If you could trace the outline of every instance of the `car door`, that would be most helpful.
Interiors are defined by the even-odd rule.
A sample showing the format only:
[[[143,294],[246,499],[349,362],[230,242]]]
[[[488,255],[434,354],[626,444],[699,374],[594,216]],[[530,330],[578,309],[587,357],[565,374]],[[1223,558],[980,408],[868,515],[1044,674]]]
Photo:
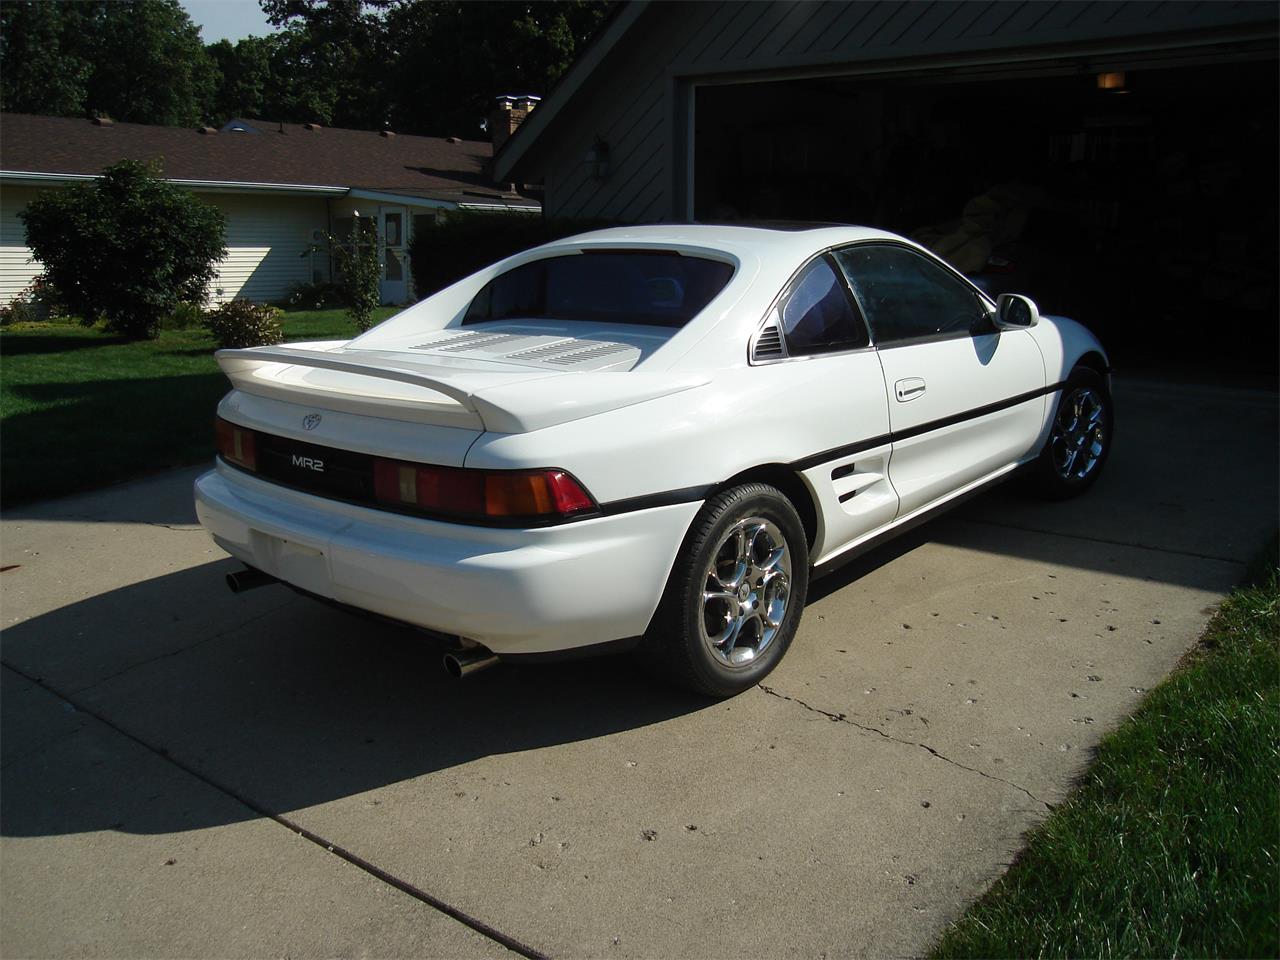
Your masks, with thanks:
[[[889,477],[900,499],[898,517],[903,517],[998,472],[1028,456],[1043,424],[1045,369],[1039,349],[1027,330],[996,330],[987,305],[973,286],[944,264],[906,245],[874,242],[848,246],[835,253],[874,336],[886,386],[892,444]]]
[[[752,364],[768,366],[766,379],[775,401],[805,412],[790,428],[803,437],[814,453],[795,463],[817,500],[819,524],[811,560],[818,564],[894,520],[898,501],[887,475],[891,447],[882,373],[866,327],[837,264],[826,253],[810,261],[793,279],[752,343]]]

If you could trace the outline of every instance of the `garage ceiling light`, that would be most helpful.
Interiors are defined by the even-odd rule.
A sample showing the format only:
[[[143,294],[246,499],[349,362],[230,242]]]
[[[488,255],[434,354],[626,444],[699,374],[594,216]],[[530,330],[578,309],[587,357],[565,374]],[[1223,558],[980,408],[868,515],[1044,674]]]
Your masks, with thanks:
[[[1108,72],[1096,74],[1096,86],[1098,90],[1113,92],[1127,92],[1126,85],[1126,74],[1123,72]]]

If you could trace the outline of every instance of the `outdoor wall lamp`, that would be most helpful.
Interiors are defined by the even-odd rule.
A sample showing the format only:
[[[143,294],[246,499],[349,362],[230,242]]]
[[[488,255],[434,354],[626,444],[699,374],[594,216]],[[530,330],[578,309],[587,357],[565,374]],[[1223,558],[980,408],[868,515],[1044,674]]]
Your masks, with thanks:
[[[608,143],[598,136],[594,143],[585,155],[585,161],[593,178],[599,180],[606,179],[609,171],[610,161]]]

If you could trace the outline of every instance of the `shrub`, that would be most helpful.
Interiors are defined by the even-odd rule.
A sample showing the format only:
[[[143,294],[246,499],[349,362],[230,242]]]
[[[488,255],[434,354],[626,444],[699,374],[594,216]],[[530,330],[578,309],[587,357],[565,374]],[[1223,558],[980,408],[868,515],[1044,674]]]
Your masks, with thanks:
[[[203,326],[205,322],[205,311],[199,304],[183,302],[178,304],[170,314],[161,321],[161,329],[170,330],[188,330]]]
[[[281,323],[282,312],[279,308],[237,299],[223,304],[208,314],[204,322],[220,348],[240,348],[281,343],[283,339],[283,331]]]
[[[603,221],[549,220],[537,215],[467,211],[451,211],[444,220],[417,226],[409,250],[410,261],[416,296],[421,299],[488,265],[524,250],[571,235],[617,224]]]
[[[34,281],[20,291],[10,303],[0,308],[0,326],[7,326],[14,323],[41,322],[63,316],[65,311],[52,287],[41,277],[37,277]]]
[[[98,180],[42,193],[19,216],[25,224],[27,244],[45,269],[44,277],[56,291],[61,302],[88,326],[101,320],[109,330],[134,338],[155,336],[162,322],[182,301],[203,303],[216,263],[225,253],[225,220],[217,208],[181,188],[165,181],[145,164],[126,159],[106,168]]]
[[[329,247],[338,269],[341,285],[347,305],[347,314],[361,333],[371,328],[373,313],[381,302],[380,278],[381,270],[378,255],[378,238],[375,220],[358,217],[353,218],[352,235],[347,238],[328,236]]]
[[[340,284],[326,282],[322,283],[303,283],[292,286],[280,304],[287,308],[312,309],[318,310],[330,307],[346,305],[345,292]]]

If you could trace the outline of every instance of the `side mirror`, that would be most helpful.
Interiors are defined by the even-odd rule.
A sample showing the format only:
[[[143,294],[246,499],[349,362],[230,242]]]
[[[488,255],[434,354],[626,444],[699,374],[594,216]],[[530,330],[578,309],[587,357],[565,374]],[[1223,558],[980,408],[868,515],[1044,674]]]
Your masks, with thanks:
[[[998,296],[995,323],[999,329],[1025,329],[1033,326],[1038,322],[1039,314],[1036,304],[1029,298],[1021,295],[1005,293]]]

